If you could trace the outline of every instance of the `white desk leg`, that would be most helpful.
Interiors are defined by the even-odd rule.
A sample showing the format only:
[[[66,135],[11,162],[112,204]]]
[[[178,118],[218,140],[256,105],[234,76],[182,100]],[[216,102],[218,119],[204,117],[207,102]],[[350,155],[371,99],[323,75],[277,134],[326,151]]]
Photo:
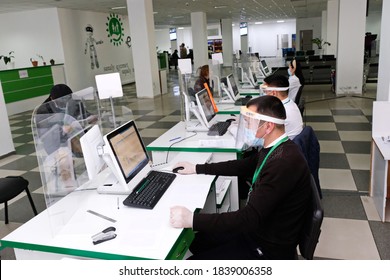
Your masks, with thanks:
[[[384,159],[375,142],[373,142],[372,154],[371,187],[370,195],[373,197],[374,204],[383,223],[385,220],[385,212],[387,191],[388,161]]]

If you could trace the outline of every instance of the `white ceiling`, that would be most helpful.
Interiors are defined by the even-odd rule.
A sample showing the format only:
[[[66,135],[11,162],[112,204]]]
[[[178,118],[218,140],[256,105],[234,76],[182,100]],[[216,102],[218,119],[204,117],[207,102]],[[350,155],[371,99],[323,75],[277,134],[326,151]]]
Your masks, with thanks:
[[[233,22],[245,21],[250,22],[263,21],[281,19],[288,19],[314,17],[320,17],[323,10],[326,10],[327,0],[211,0],[153,0],[153,6],[155,13],[154,19],[156,27],[169,26],[175,27],[191,25],[190,13],[201,11],[206,13],[208,23],[216,23],[223,18],[232,18]],[[0,14],[5,13],[54,7],[110,13],[127,14],[127,9],[112,10],[113,7],[126,7],[126,0],[1,0],[0,7]],[[382,0],[369,0],[369,7],[370,11],[381,11],[382,4]]]

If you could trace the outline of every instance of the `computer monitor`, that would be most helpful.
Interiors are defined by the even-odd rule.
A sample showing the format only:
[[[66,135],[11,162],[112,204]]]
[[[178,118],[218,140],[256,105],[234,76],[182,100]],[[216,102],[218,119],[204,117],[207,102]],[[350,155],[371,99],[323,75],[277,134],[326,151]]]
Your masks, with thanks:
[[[257,79],[254,73],[252,72],[251,67],[248,67],[248,76],[250,83],[253,87],[256,87],[257,86],[256,81],[257,83]]]
[[[147,173],[150,169],[149,162],[149,157],[140,135],[134,121],[131,120],[103,136],[105,147],[105,153],[107,152],[112,162],[107,163],[112,170],[121,185],[126,187],[131,191],[136,185]]]
[[[84,159],[85,164],[87,171],[89,180],[94,180],[97,176],[106,166],[105,162],[102,156],[103,152],[102,148],[103,148],[104,143],[102,134],[98,125],[94,125],[90,130],[85,133],[80,139],[80,144]]]
[[[265,60],[261,60],[260,63],[260,67],[264,75],[264,76],[268,76],[272,73],[271,72]]]
[[[197,93],[196,94],[197,103],[199,110],[201,116],[206,126],[209,128],[211,127],[210,123],[216,114],[209,95],[206,89],[203,89]]]
[[[230,92],[233,99],[237,98],[236,97],[239,93],[238,87],[237,87],[234,76],[233,74],[229,74],[227,77],[227,80],[228,88]]]

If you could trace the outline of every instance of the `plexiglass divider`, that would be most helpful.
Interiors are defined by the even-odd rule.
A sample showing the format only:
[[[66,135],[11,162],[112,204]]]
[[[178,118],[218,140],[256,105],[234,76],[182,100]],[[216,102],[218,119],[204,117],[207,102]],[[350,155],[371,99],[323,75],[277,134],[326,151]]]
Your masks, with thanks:
[[[80,138],[95,124],[99,125],[102,131],[106,128],[110,130],[110,124],[103,123],[101,118],[105,108],[101,110],[95,90],[92,87],[51,101],[38,106],[34,111],[32,115],[31,125],[36,151],[47,210],[53,234],[57,234],[73,215],[77,210],[84,197],[86,188],[85,187],[89,181],[84,159],[80,143]],[[66,195],[68,199],[63,199]]]

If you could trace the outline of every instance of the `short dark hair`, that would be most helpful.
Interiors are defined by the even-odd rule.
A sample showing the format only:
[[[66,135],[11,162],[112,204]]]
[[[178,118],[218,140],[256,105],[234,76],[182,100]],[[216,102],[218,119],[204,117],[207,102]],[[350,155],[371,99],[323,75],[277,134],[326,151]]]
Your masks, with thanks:
[[[289,82],[287,77],[282,75],[276,75],[275,74],[265,77],[263,81],[266,83],[270,86],[275,87],[289,87]]]
[[[67,95],[72,94],[72,90],[67,85],[63,84],[56,84],[58,85],[54,85],[51,89],[50,94],[51,99],[54,100],[58,98],[60,98]]]
[[[280,99],[274,96],[269,95],[266,95],[255,98],[252,98],[246,105],[246,107],[255,106],[256,108],[257,113],[276,118],[281,119],[286,119],[286,113],[285,108],[283,104]]]

